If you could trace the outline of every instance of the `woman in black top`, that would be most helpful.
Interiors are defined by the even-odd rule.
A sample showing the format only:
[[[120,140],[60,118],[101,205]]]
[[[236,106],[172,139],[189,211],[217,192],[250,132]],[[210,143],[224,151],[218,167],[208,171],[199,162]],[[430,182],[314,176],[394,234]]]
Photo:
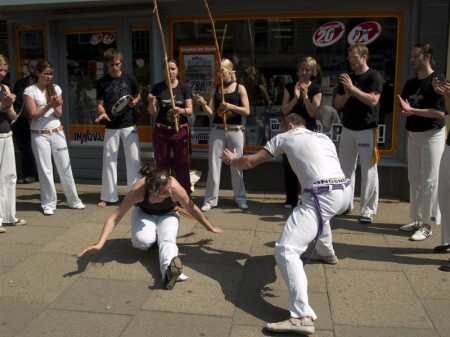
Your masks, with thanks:
[[[10,92],[9,88],[1,82],[7,74],[9,67],[9,61],[0,53],[0,187],[0,233],[6,232],[2,225],[24,225],[27,221],[16,218],[16,173],[14,147],[10,125],[10,121],[16,119],[16,112],[14,111],[13,104],[16,96]]]
[[[177,280],[181,276],[180,280],[188,278],[182,274],[182,265],[178,255],[178,248],[176,243],[179,221],[179,216],[175,208],[177,202],[209,231],[216,233],[223,233],[222,229],[218,227],[213,227],[200,210],[189,197],[185,190],[175,178],[160,170],[151,170],[148,165],[144,165],[140,172],[143,178],[139,179],[124,199],[120,206],[107,218],[100,236],[98,243],[85,249],[78,254],[78,258],[85,255],[99,252],[114,229],[124,215],[133,207],[132,216],[132,243],[134,247],[146,250],[154,244],[158,243],[159,251],[160,268],[166,289],[172,290]]]
[[[322,91],[320,85],[314,82],[317,79],[319,68],[315,59],[311,57],[305,57],[300,60],[297,66],[298,81],[294,82],[288,83],[284,89],[281,109],[284,115],[295,113],[299,115],[305,119],[307,130],[316,131],[316,122],[315,118],[317,114],[322,98]],[[286,197],[285,208],[292,208],[296,206],[298,202],[299,186],[297,177],[293,171],[287,159],[286,155],[283,155],[284,180]]]
[[[225,147],[233,152],[234,148],[241,157],[243,153],[245,134],[244,136],[243,117],[250,115],[249,101],[247,92],[244,86],[237,83],[235,73],[233,69],[233,63],[227,59],[222,59],[221,70],[221,74],[224,84],[224,100],[222,103],[222,95],[220,85],[213,87],[210,95],[209,104],[200,96],[196,97],[196,102],[201,105],[206,113],[211,116],[215,113],[213,120],[208,142],[209,160],[209,165],[206,189],[202,211],[205,212],[218,205],[218,199],[222,162],[220,156]],[[243,170],[238,168],[230,167],[231,175],[231,181],[234,194],[234,200],[236,204],[240,209],[244,210],[248,209],[246,198],[246,193],[243,176]]]
[[[150,115],[156,115],[155,127],[153,133],[153,143],[155,160],[157,168],[168,172],[173,171],[176,177],[189,195],[191,192],[191,187],[189,170],[190,168],[190,152],[189,148],[190,140],[188,121],[187,116],[191,115],[193,110],[192,105],[192,93],[188,84],[180,81],[177,79],[179,69],[177,63],[172,59],[167,61],[169,70],[170,84],[173,92],[175,107],[172,106],[171,98],[169,89],[165,81],[158,83],[152,88],[152,92],[148,94],[148,111]],[[176,132],[175,121],[176,115],[178,119],[179,130]],[[171,163],[171,151],[175,159]]]

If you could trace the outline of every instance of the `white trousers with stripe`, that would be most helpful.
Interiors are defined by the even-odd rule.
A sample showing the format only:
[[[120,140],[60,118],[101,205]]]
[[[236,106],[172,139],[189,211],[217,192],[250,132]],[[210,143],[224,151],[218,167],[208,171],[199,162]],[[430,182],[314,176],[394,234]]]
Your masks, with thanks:
[[[287,221],[280,237],[276,243],[275,248],[275,258],[285,281],[289,292],[289,300],[288,309],[293,317],[311,316],[314,321],[318,317],[309,304],[307,278],[304,269],[303,263],[300,257],[306,250],[308,246],[314,239],[317,233],[318,227],[318,215],[313,197],[310,192],[302,194],[302,201],[300,205],[294,208],[293,212]],[[316,251],[319,255],[326,256],[334,254],[330,221],[332,217],[345,211],[349,204],[352,193],[351,187],[348,187],[343,190],[335,190],[318,194],[318,198],[322,209],[323,225],[323,230],[316,246]]]
[[[409,132],[408,137],[407,156],[408,154],[408,177],[410,188],[410,215],[412,220],[420,220],[427,224],[439,224],[441,221],[441,216],[437,198],[438,194],[438,185],[439,167],[442,155],[445,145],[445,127],[438,130],[431,130],[423,132]]]
[[[40,185],[41,205],[42,209],[49,208],[55,211],[57,202],[57,196],[54,181],[52,156],[60,179],[62,188],[67,200],[69,207],[73,207],[82,202],[78,196],[77,191],[72,172],[68,148],[64,132],[65,131],[61,130],[56,132],[48,134],[31,134],[32,148],[36,161]]]
[[[244,145],[244,134],[242,130],[232,130],[226,131],[222,129],[217,129],[213,127],[210,132],[209,139],[209,166],[204,201],[204,205],[208,205],[214,207],[218,205],[218,200],[222,162],[220,155],[225,148],[231,151],[237,150],[238,156],[242,156]],[[232,188],[234,193],[234,198],[237,203],[246,203],[246,193],[243,174],[243,170],[234,167],[230,167]]]
[[[374,129],[355,131],[343,127],[340,137],[339,148],[339,159],[341,166],[346,178],[351,179],[353,195],[354,197],[355,183],[355,172],[357,164],[358,154],[360,159],[361,173],[361,215],[366,216],[375,215],[377,211],[379,195],[379,184],[377,166],[373,161],[374,141]],[[350,209],[354,209],[353,196],[350,205]]]
[[[14,146],[11,132],[8,137],[0,137],[0,226],[4,223],[12,223],[16,221],[16,180],[17,182],[15,159]]]
[[[125,155],[127,176],[127,186],[128,192],[140,177],[139,171],[141,166],[140,159],[140,155],[139,140],[136,126],[131,126],[131,127],[119,129],[105,129],[103,156],[102,187],[100,200],[110,202],[114,202],[118,201],[117,174],[117,164],[120,142],[122,140]]]

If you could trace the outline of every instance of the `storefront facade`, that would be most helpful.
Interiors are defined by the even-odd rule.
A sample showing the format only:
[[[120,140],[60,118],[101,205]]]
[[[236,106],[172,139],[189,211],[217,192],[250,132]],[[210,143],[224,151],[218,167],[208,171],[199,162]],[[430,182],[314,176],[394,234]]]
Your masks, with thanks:
[[[403,118],[398,115],[395,98],[408,78],[413,75],[409,66],[409,48],[417,42],[426,42],[434,46],[438,72],[446,73],[449,44],[449,1],[423,1],[403,0],[368,3],[317,1],[219,1],[209,0],[209,7],[216,21],[215,25],[222,56],[235,62],[237,79],[246,87],[250,100],[251,114],[246,120],[246,137],[247,151],[256,151],[278,132],[278,122],[281,115],[280,104],[284,84],[296,79],[296,66],[299,59],[305,56],[313,56],[321,66],[320,82],[323,90],[323,112],[318,120],[318,129],[328,134],[338,147],[340,130],[339,113],[333,109],[332,99],[337,77],[340,73],[347,71],[346,50],[349,45],[358,42],[367,43],[370,52],[369,66],[379,71],[386,81],[382,96],[379,120],[380,184],[382,196],[407,197],[408,193],[405,149],[406,137]],[[77,179],[99,180],[101,176],[103,133],[103,126],[95,124],[95,83],[106,71],[101,56],[104,50],[113,46],[124,53],[123,70],[135,75],[140,85],[143,99],[140,106],[139,133],[144,160],[152,158],[152,120],[147,116],[145,98],[152,85],[163,79],[163,58],[159,31],[153,16],[153,1],[83,1],[76,4],[64,3],[53,4],[49,1],[31,1],[27,4],[17,5],[14,1],[0,9],[7,23],[12,82],[24,75],[25,64],[29,58],[44,58],[52,62],[56,69],[55,82],[62,86],[65,110],[62,121],[66,129],[74,173]],[[203,1],[157,1],[170,55],[179,60],[181,68],[180,79],[190,83],[193,92],[207,96],[214,80],[215,50],[211,28]],[[207,172],[207,144],[210,120],[197,105],[190,121],[192,136],[192,167]],[[282,170],[279,162],[275,160],[245,176],[249,189],[282,189]]]

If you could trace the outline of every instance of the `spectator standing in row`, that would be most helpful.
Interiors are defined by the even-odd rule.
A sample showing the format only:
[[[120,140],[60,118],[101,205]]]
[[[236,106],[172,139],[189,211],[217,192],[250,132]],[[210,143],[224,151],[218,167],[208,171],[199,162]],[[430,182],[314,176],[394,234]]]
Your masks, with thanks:
[[[438,224],[442,221],[438,203],[438,184],[439,166],[445,145],[445,109],[444,98],[433,89],[432,82],[436,75],[433,69],[434,64],[432,47],[428,44],[417,44],[412,48],[410,56],[410,63],[417,76],[407,81],[399,98],[403,115],[407,117],[406,126],[408,133],[407,155],[408,159],[408,179],[410,187],[410,211],[411,223],[400,227],[400,231],[414,232],[410,239],[414,241],[424,240],[432,235],[431,224]]]
[[[315,81],[318,75],[319,67],[315,59],[311,57],[305,57],[300,60],[297,66],[297,71],[298,81],[294,82],[288,83],[284,89],[281,110],[284,115],[295,113],[301,116],[306,122],[306,127],[308,130],[315,131],[317,127],[315,118],[318,112],[322,97],[322,89]],[[285,204],[285,208],[294,208],[298,203],[299,186],[298,179],[291,167],[287,157],[284,153],[282,157],[284,173],[284,181],[286,197]]]
[[[362,223],[371,223],[377,212],[379,193],[379,184],[377,166],[378,159],[377,140],[377,127],[379,103],[383,85],[383,79],[379,72],[368,67],[369,51],[365,45],[358,43],[348,47],[348,58],[351,74],[344,73],[340,75],[340,81],[335,98],[335,108],[342,109],[343,117],[342,122],[343,126],[339,146],[339,159],[346,177],[352,180],[353,195],[355,188],[355,172],[359,155],[361,170],[361,216],[359,220]],[[348,211],[353,210],[353,199],[352,197]]]
[[[23,95],[24,89],[36,81],[35,74],[36,68],[38,61],[35,59],[29,59],[26,66],[29,75],[17,81],[14,86],[13,92],[16,96],[16,99],[14,103],[14,108],[17,114],[17,118],[12,125],[13,137],[15,143],[21,154],[21,163],[22,177],[16,181],[19,184],[36,182],[37,174],[36,165],[32,150],[31,142],[30,119],[29,114],[24,106]]]
[[[1,83],[7,74],[9,69],[9,62],[6,57],[0,54],[0,233],[6,233],[4,225],[22,225],[27,224],[25,220],[16,218],[16,181],[17,179],[16,172],[14,146],[12,138],[12,132],[10,126],[10,121],[16,119],[16,114],[13,107],[13,103],[16,97],[7,86]]]
[[[54,68],[48,61],[39,61],[36,68],[36,72],[37,82],[25,88],[23,96],[25,106],[32,120],[30,127],[33,152],[36,159],[41,191],[41,205],[44,215],[53,215],[57,205],[57,196],[54,181],[52,157],[53,157],[69,207],[74,209],[81,210],[85,208],[78,195],[72,172],[65,134],[60,119],[63,113],[62,106],[63,104],[61,87],[53,83]]]
[[[127,187],[129,191],[140,177],[140,154],[139,141],[136,124],[137,120],[137,116],[135,110],[135,106],[140,102],[141,98],[137,80],[132,76],[126,73],[121,70],[123,58],[123,54],[112,47],[104,52],[104,60],[107,66],[108,74],[103,77],[98,81],[97,88],[97,109],[98,115],[96,122],[105,121],[105,129],[103,157],[102,186],[100,200],[97,205],[99,207],[104,207],[119,200],[117,182],[117,164],[120,142],[122,140],[125,155],[127,176]],[[118,102],[126,96],[131,96],[132,98],[124,108],[116,114],[113,114],[113,109]]]
[[[191,89],[187,84],[178,80],[178,73],[179,69],[175,60],[170,59],[167,65],[170,78],[166,81],[159,82],[152,88],[152,92],[148,94],[148,111],[150,115],[156,115],[156,120],[153,138],[154,155],[157,168],[169,172],[173,172],[174,175],[190,196],[191,193],[190,170],[190,136],[187,116],[192,115],[193,110]],[[171,96],[168,86],[169,81],[172,90],[175,106],[172,106]],[[175,118],[178,118],[178,132],[175,126]],[[173,163],[170,157],[173,151]]]
[[[218,205],[219,192],[222,163],[220,156],[224,149],[236,150],[239,155],[243,154],[245,139],[243,121],[243,117],[249,116],[250,112],[249,101],[246,89],[244,86],[237,83],[233,63],[227,59],[222,59],[218,75],[223,77],[223,97],[221,91],[221,86],[217,85],[213,87],[210,94],[208,103],[201,97],[197,97],[197,103],[201,105],[206,113],[210,116],[214,116],[208,142],[209,146],[208,149],[209,153],[208,160],[209,165],[207,181],[203,206],[201,210],[205,212]],[[248,210],[243,172],[242,168],[230,167],[232,188],[234,195],[234,200],[237,207],[243,210]]]

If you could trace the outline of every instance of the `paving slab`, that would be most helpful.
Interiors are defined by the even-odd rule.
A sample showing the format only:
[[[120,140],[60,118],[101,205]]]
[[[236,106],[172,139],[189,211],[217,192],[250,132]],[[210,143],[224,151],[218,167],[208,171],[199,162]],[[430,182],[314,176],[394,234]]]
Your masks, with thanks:
[[[146,310],[161,311],[168,311],[180,313],[189,313],[201,315],[208,315],[232,317],[234,313],[236,303],[240,289],[240,284],[242,279],[243,267],[237,263],[233,265],[229,264],[215,264],[189,263],[184,264],[183,272],[190,278],[186,281],[182,282],[178,282],[173,290],[169,291],[162,289],[162,284],[157,284],[153,290],[151,295],[143,305],[142,309]]]
[[[100,337],[119,337],[132,318],[133,316],[112,314],[104,314],[88,312],[69,311],[50,309],[46,309],[41,312],[23,329],[16,334],[15,337],[32,337],[43,336],[56,337],[60,336],[69,337],[91,336]]]
[[[384,327],[351,326],[335,325],[335,337],[441,337],[447,335],[439,335],[436,331],[431,329],[411,328],[396,328],[392,327],[388,328]]]
[[[139,311],[134,317],[132,321],[120,337],[142,337],[145,332],[151,333],[156,336],[173,337],[183,336],[184,337],[228,337],[231,329],[231,319],[227,317],[182,314],[178,313],[172,313],[148,311]]]
[[[36,316],[43,310],[45,309],[46,304],[42,302],[34,301],[8,300],[0,300],[0,337],[9,337],[13,336],[22,329]]]
[[[49,305],[48,308],[72,311],[82,311],[102,313],[132,315],[136,314],[149,295],[148,282],[139,282],[127,280],[123,281],[103,279],[99,279],[79,278]]]
[[[400,272],[366,270],[360,271],[354,270],[330,269],[325,271],[327,279],[333,320],[336,324],[345,325],[356,325],[380,327],[403,327],[423,329],[432,329],[433,325],[419,300],[404,274]]]

